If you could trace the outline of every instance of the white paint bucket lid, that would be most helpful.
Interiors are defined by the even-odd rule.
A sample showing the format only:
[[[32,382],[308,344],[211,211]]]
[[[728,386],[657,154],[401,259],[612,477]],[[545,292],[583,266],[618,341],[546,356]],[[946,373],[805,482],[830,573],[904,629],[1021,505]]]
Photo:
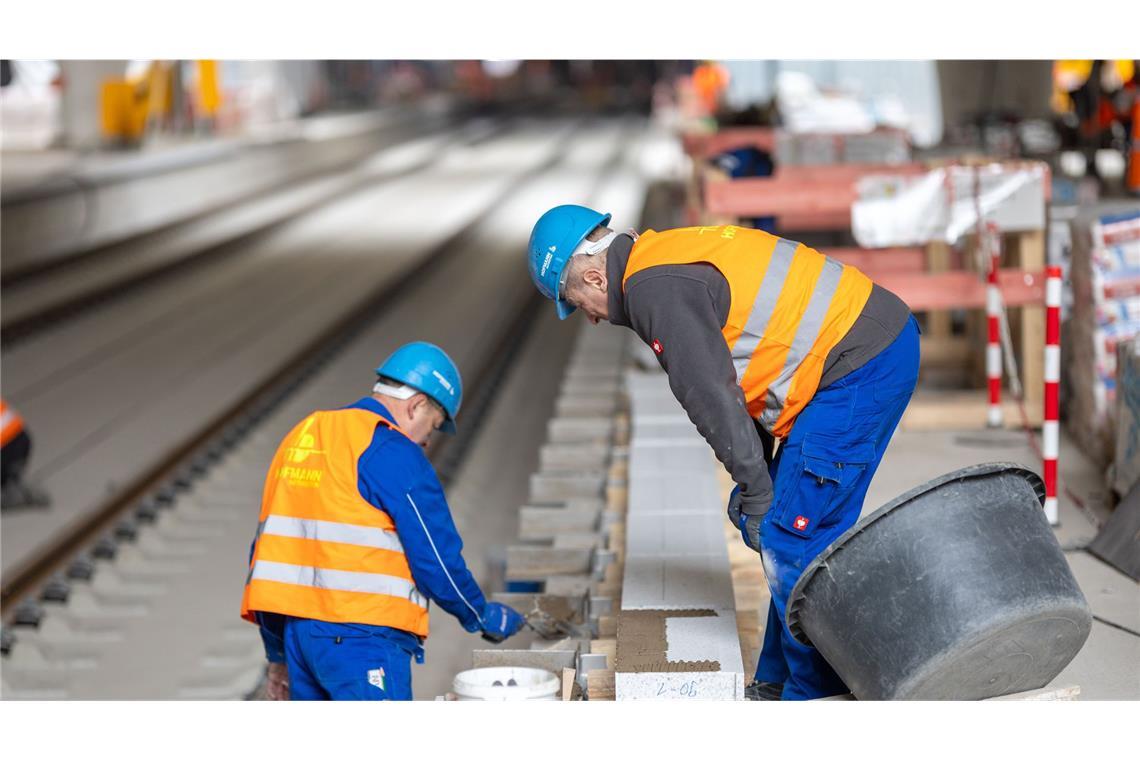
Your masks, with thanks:
[[[460,700],[502,701],[556,700],[561,685],[560,679],[553,673],[544,669],[516,667],[489,667],[469,670],[458,673],[453,681],[453,690]]]

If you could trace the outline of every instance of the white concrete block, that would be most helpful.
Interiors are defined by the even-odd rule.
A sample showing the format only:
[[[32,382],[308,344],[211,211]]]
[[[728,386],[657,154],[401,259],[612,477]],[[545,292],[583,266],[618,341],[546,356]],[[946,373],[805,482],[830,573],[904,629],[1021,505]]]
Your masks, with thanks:
[[[636,700],[740,700],[744,700],[744,674],[740,672],[703,671],[699,672],[639,673],[615,672],[615,697],[617,701]]]

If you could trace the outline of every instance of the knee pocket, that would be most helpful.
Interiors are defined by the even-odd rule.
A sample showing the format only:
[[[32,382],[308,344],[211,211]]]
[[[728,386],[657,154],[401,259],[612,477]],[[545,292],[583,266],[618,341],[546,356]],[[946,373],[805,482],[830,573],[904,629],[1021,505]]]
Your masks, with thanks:
[[[845,497],[862,478],[866,470],[876,459],[875,447],[871,441],[852,442],[815,433],[808,433],[801,443],[800,459],[782,494],[778,493],[772,522],[783,531],[802,538],[810,538],[820,526],[834,522],[846,501]]]

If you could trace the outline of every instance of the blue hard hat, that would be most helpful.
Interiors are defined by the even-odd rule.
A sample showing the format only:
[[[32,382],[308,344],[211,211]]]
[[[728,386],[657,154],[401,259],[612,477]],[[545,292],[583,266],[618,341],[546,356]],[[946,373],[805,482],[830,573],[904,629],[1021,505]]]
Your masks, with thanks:
[[[422,392],[441,406],[448,417],[440,428],[441,432],[454,433],[456,429],[454,419],[459,410],[462,398],[462,383],[459,370],[450,357],[439,347],[427,342],[412,342],[402,346],[390,355],[376,370],[377,375],[397,381]]]
[[[562,205],[550,209],[539,218],[532,231],[528,246],[528,265],[531,278],[542,295],[554,301],[559,318],[564,320],[576,309],[561,299],[559,284],[562,273],[572,253],[594,228],[608,223],[611,216],[579,205]]]

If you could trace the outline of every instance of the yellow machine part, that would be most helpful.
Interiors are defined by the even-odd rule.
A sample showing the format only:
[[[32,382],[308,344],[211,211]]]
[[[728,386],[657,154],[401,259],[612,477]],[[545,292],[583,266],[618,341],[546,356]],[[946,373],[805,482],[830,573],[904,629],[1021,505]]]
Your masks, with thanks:
[[[198,87],[199,105],[204,116],[215,117],[221,105],[222,100],[218,62],[214,60],[198,60]]]

